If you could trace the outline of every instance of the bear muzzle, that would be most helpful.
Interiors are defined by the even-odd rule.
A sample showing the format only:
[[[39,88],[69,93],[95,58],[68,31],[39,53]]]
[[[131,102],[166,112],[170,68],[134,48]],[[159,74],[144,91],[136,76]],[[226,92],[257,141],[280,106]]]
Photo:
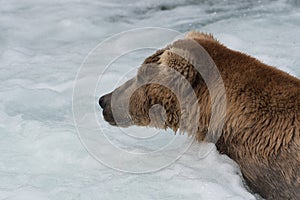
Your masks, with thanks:
[[[116,123],[113,116],[111,106],[111,99],[112,93],[108,93],[110,94],[102,95],[104,96],[100,97],[99,102],[100,107],[103,109],[102,113],[105,120],[106,121],[111,125],[116,125]]]
[[[112,93],[108,93],[110,94],[102,95],[104,96],[100,97],[99,102],[100,107],[103,109],[105,109],[106,105],[110,104],[111,100],[111,97]]]

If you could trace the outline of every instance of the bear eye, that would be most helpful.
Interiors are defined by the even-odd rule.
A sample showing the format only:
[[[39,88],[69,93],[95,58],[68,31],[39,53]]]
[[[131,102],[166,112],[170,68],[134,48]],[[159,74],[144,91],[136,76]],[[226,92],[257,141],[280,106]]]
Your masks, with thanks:
[[[147,77],[147,73],[148,69],[147,70],[147,65],[143,65],[139,68],[137,76],[137,82],[140,83],[144,83],[146,81]]]
[[[143,83],[143,84],[147,83],[156,78],[157,78],[158,74],[159,74],[160,68],[156,63],[151,63],[149,64],[144,64],[139,68],[137,76],[137,82],[139,83]]]
[[[139,83],[143,83],[144,79],[142,75],[140,74],[139,73],[136,77],[137,82]]]

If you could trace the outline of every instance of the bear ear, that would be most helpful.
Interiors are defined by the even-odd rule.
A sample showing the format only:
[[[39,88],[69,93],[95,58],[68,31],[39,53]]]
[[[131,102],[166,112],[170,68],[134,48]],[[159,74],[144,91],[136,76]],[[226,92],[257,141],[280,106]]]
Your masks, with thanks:
[[[194,68],[193,64],[188,61],[188,60],[189,52],[182,49],[184,49],[185,48],[180,49],[181,47],[180,45],[178,49],[171,48],[170,50],[166,50],[161,54],[159,62],[162,66],[167,66],[167,68],[161,68],[165,70],[160,70],[160,74],[166,77],[170,74],[168,68],[171,68],[175,70],[181,74],[187,80],[193,85],[197,77],[197,72]],[[178,50],[180,51],[175,51]]]
[[[185,37],[187,39],[201,40],[205,40],[216,41],[216,39],[214,38],[212,34],[197,32],[199,31],[191,31],[187,33]]]
[[[160,57],[160,56],[165,50],[166,49],[162,49],[158,50],[152,55],[148,57],[144,60],[143,64],[156,63],[159,61]]]
[[[181,39],[183,40],[178,40],[174,42],[174,43],[170,45],[168,50],[166,50],[161,54],[159,62],[164,65],[172,68],[181,73],[185,77],[193,84],[198,78],[200,72],[201,77],[206,77],[207,81],[216,76],[215,70],[211,70],[217,68],[214,62],[208,53],[205,49],[199,42],[192,39]],[[201,33],[196,33],[199,34]]]

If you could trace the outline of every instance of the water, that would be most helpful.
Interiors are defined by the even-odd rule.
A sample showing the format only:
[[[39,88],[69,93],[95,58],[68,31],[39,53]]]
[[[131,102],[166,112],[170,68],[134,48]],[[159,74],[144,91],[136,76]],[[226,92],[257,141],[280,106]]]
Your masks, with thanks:
[[[119,172],[100,164],[87,152],[78,139],[72,112],[72,94],[75,77],[81,63],[90,50],[104,39],[119,32],[134,28],[158,26],[184,32],[194,29],[213,33],[222,43],[231,48],[245,52],[256,57],[262,61],[300,77],[300,28],[300,6],[297,0],[260,1],[248,1],[244,0],[234,1],[225,0],[211,1],[202,0],[198,1],[144,1],[136,2],[116,0],[112,1],[81,1],[77,0],[57,1],[40,1],[34,0],[22,1],[1,1],[0,14],[0,120],[0,199],[18,200],[35,199],[41,200],[52,199],[174,199],[255,199],[254,195],[248,192],[243,185],[239,170],[235,163],[224,155],[219,155],[215,149],[205,159],[199,159],[199,151],[210,146],[195,144],[177,162],[156,173],[137,175]],[[98,95],[113,89],[112,81],[108,83]],[[121,70],[106,78],[111,81],[122,75]],[[124,66],[129,66],[135,62],[129,60]],[[104,126],[108,131],[115,130],[109,126]]]

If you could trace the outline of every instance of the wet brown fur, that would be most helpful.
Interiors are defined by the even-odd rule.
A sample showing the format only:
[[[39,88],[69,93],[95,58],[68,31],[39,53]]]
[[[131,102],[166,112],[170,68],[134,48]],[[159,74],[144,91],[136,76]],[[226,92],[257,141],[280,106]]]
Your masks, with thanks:
[[[243,53],[231,50],[221,44],[210,35],[193,31],[187,34],[186,38],[195,40],[207,51],[217,66],[225,85],[227,102],[226,119],[222,130],[222,134],[216,145],[219,151],[226,154],[238,163],[245,179],[252,190],[267,199],[300,199],[300,80],[286,73],[265,64]],[[202,128],[189,127],[188,123],[183,123],[182,130],[196,137],[200,141],[205,138],[211,114],[211,104],[207,87],[199,74],[186,60],[173,53],[168,47],[157,52],[145,60],[143,64],[152,63],[168,67],[164,70],[153,71],[154,76],[169,81],[173,81],[168,75],[168,68],[174,69],[183,75],[191,84],[198,98],[198,102],[185,109],[181,108],[175,94],[167,88],[157,84],[149,84],[139,89],[130,98],[130,112],[132,124],[145,126],[150,124],[149,111],[152,105],[162,104],[166,111],[166,119],[164,123],[162,117],[151,125],[161,128],[171,128],[176,132],[179,127],[179,120],[184,119],[192,121],[196,115],[195,106],[200,106],[201,113],[199,121]],[[137,78],[145,78],[142,74],[149,74],[149,67],[142,66],[139,70]],[[126,93],[126,86],[120,87]]]

